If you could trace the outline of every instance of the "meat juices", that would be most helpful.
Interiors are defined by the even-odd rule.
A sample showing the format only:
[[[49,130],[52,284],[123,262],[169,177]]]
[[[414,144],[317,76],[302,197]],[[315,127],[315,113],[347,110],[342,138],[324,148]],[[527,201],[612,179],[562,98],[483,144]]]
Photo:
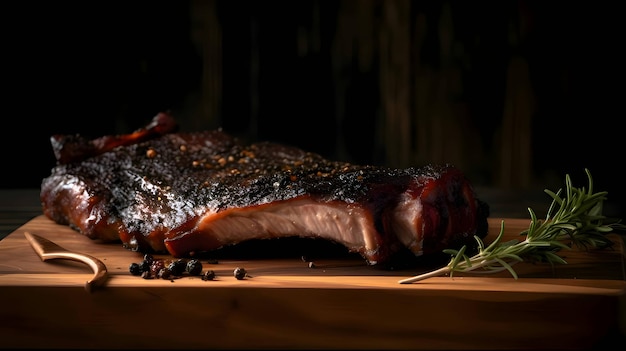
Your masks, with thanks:
[[[147,253],[168,253],[175,257],[189,257],[255,239],[302,237],[333,241],[362,256],[369,265],[378,265],[399,259],[419,257],[474,243],[474,235],[483,238],[487,235],[488,205],[477,198],[471,184],[460,170],[450,165],[429,165],[417,168],[396,169],[327,160],[319,155],[290,146],[267,142],[246,144],[220,130],[180,133],[172,117],[162,112],[147,126],[130,134],[87,140],[79,136],[56,135],[51,138],[57,164],[42,182],[41,199],[44,214],[56,223],[66,225],[90,238],[110,242],[119,240],[127,249]]]

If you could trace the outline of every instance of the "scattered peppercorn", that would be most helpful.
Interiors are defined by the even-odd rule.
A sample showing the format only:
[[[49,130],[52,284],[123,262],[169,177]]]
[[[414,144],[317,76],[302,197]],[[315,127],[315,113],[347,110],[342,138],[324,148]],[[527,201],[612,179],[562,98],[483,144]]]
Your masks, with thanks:
[[[209,280],[214,280],[214,279],[216,275],[214,271],[213,270],[209,270],[205,272],[204,273],[202,276],[202,280],[206,281]]]
[[[168,268],[172,274],[172,275],[177,276],[182,276],[186,269],[187,263],[184,259],[177,259],[179,260],[172,261],[168,266]]]
[[[151,271],[150,270],[151,262],[147,261],[148,260],[143,260],[140,264],[141,272]]]
[[[192,259],[187,262],[185,269],[188,274],[192,276],[197,276],[201,274],[203,267],[201,262],[197,259]]]
[[[162,269],[166,268],[163,260],[157,259],[159,260],[153,260],[150,267],[150,273],[155,276],[157,276]]]
[[[169,279],[171,276],[171,272],[167,267],[160,269],[157,275],[158,278],[163,279]]]
[[[234,277],[238,280],[242,280],[247,277],[249,277],[245,268],[238,267],[234,269]]]
[[[142,269],[140,264],[135,262],[130,264],[129,269],[130,273],[135,276],[138,276],[142,274]]]
[[[188,259],[182,258],[172,260],[168,259],[156,258],[149,254],[145,254],[141,262],[134,262],[129,265],[129,270],[132,275],[140,276],[144,279],[168,279],[173,281],[178,278],[185,276],[200,276],[202,280],[214,280],[217,274],[212,270],[208,270],[203,273],[203,265],[199,259],[195,258]],[[246,278],[251,278],[243,268],[237,268],[234,273],[235,277],[240,280]],[[215,259],[208,259],[207,264],[216,264],[219,262]]]

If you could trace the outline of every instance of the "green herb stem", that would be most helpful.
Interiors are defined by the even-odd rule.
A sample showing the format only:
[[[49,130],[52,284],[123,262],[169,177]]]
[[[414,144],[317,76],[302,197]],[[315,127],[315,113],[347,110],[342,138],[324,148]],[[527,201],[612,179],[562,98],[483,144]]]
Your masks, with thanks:
[[[625,230],[626,226],[621,224],[621,220],[609,219],[602,214],[602,206],[607,194],[606,192],[593,193],[593,180],[589,171],[585,168],[588,178],[588,189],[573,187],[569,175],[566,175],[565,197],[561,198],[561,190],[555,193],[548,190],[544,191],[553,199],[544,220],[539,220],[532,209],[528,208],[531,220],[528,228],[520,233],[526,239],[501,242],[504,232],[504,221],[501,222],[500,232],[496,239],[486,247],[484,243],[479,237],[475,236],[479,252],[470,257],[465,253],[466,245],[457,250],[448,248],[442,252],[452,255],[450,262],[444,267],[409,278],[400,280],[399,284],[406,284],[437,276],[448,275],[452,277],[455,272],[495,273],[507,270],[516,280],[518,276],[512,266],[518,263],[526,261],[547,262],[551,264],[567,264],[565,260],[556,253],[563,249],[570,249],[574,246],[584,249],[609,247],[614,243],[605,235],[617,229]]]

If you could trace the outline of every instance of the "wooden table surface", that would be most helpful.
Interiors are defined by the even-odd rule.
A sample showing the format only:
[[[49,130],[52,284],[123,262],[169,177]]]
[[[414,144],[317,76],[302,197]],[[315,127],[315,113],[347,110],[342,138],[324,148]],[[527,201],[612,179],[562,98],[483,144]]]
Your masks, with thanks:
[[[407,272],[379,272],[351,260],[320,261],[320,270],[312,270],[296,260],[246,261],[223,261],[216,268],[223,279],[213,282],[191,279],[148,281],[129,275],[126,268],[139,255],[113,246],[93,246],[77,233],[48,221],[38,208],[38,190],[1,190],[0,210],[5,237],[0,243],[0,290],[5,298],[0,314],[0,348],[199,349],[519,349],[622,349],[626,343],[626,286],[623,238],[612,234],[618,250],[607,253],[569,253],[567,265],[549,269],[526,264],[519,265],[520,280],[515,280],[506,273],[490,276],[435,277],[419,284],[398,285],[397,280],[412,275]],[[84,250],[105,259],[112,277],[103,291],[86,293],[81,283],[90,277],[89,270],[75,262],[40,262],[22,235],[25,230],[38,232],[69,248]],[[256,276],[246,282],[229,278],[232,268],[243,263]],[[526,223],[520,211],[517,219],[506,219],[514,231]],[[497,228],[499,218],[492,215],[490,225]]]

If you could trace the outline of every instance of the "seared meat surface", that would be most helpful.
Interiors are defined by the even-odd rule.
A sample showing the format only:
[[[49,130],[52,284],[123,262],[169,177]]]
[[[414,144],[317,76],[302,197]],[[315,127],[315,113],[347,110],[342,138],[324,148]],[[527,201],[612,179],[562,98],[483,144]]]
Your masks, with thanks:
[[[57,223],[68,225],[90,238],[106,241],[121,241],[126,248],[142,252],[168,253],[175,257],[192,256],[255,239],[271,239],[291,237],[316,238],[335,242],[360,255],[371,265],[384,263],[398,257],[418,257],[474,242],[473,236],[485,237],[487,229],[488,206],[477,197],[470,183],[460,170],[450,165],[429,165],[417,168],[396,169],[332,161],[295,147],[267,142],[245,144],[220,130],[185,133],[176,132],[175,121],[166,114],[159,114],[148,127],[127,135],[104,137],[90,141],[78,137],[52,136],[52,143],[58,162],[41,186],[41,198],[44,214]]]

